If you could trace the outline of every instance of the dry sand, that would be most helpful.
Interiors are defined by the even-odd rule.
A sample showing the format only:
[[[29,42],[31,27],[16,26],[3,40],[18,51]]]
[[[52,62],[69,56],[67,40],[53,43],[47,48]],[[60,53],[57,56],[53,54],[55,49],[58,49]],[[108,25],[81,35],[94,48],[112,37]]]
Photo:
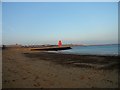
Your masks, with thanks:
[[[99,69],[91,68],[79,67],[75,67],[71,65],[65,66],[68,64],[61,64],[54,62],[49,59],[51,59],[50,55],[54,55],[52,56],[54,60],[55,60],[59,59],[53,56],[57,56],[59,54],[51,54],[49,55],[47,52],[47,56],[45,53],[42,53],[43,56],[36,57],[33,52],[31,53],[27,51],[18,49],[5,49],[7,50],[3,50],[3,73],[3,78],[2,85],[3,83],[3,88],[118,88],[118,69],[116,68],[109,70],[111,69]],[[62,55],[61,57],[63,58]],[[33,53],[33,57],[32,55]],[[67,55],[66,57],[68,57]]]
[[[2,89],[2,51],[0,47],[0,89]]]

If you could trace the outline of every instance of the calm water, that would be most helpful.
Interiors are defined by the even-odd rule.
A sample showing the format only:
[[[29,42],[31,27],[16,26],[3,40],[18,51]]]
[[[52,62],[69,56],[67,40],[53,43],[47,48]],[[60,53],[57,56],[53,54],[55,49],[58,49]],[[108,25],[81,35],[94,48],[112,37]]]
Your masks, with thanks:
[[[90,55],[118,55],[118,46],[120,45],[105,45],[103,46],[75,46],[71,48],[73,49],[68,50],[58,51],[58,53],[63,53],[74,54],[87,55],[85,54]]]

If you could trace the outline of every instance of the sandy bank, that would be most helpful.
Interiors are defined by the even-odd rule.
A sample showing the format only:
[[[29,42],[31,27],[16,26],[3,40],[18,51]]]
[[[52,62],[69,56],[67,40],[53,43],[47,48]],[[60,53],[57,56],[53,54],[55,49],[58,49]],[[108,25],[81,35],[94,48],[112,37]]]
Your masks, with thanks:
[[[4,50],[3,51],[3,88],[117,88],[118,86],[118,70],[116,66],[117,65],[118,57],[107,57],[87,56],[83,56],[75,55],[77,56],[71,55],[60,54],[46,53],[37,53],[39,52],[32,53],[25,51],[17,49],[8,49]],[[100,65],[100,68],[96,68],[95,64],[96,65]],[[92,64],[94,65],[90,67],[86,67],[90,65]],[[101,65],[104,64],[104,65],[101,69]],[[83,65],[79,65],[82,63],[84,63]],[[109,68],[112,66],[114,68]],[[76,61],[76,62],[73,61],[77,60]],[[90,62],[92,61],[93,63]]]

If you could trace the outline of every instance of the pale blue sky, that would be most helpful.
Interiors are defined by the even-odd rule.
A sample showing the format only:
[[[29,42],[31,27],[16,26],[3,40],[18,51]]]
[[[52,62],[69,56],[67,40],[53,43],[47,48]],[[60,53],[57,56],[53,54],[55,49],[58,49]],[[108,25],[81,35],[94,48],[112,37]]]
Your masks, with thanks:
[[[14,43],[23,44],[57,44],[57,40],[62,40],[64,44],[68,43],[83,44],[95,44],[114,43],[118,43],[118,3],[116,2],[103,2],[96,3],[92,2],[86,3],[78,2],[80,3],[68,3],[70,2],[64,3],[57,3],[53,2],[45,3],[40,2],[38,3],[29,2],[25,3],[15,3],[3,2],[2,7],[2,14],[3,18],[2,22],[3,28],[3,44],[16,44]]]
[[[0,3],[0,22],[1,20],[0,25],[0,47],[2,44],[2,3]]]

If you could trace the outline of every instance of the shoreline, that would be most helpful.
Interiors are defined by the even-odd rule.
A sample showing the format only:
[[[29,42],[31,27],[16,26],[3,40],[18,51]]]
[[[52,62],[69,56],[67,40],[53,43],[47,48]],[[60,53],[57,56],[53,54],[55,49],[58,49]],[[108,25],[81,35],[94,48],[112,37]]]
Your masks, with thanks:
[[[101,54],[88,54],[76,53],[65,52],[53,51],[43,51],[45,52],[52,53],[65,54],[74,55],[87,56],[107,56],[105,57],[109,56],[107,57],[111,56],[109,57],[114,56],[112,57],[116,56],[114,57],[120,57],[120,55],[116,54],[103,54],[105,55]]]
[[[74,67],[78,66],[76,67],[87,68],[102,69],[109,69],[107,70],[114,69],[118,69],[119,61],[120,56],[109,56],[93,55],[86,55],[70,54],[59,53],[47,52],[33,52],[29,53],[23,53],[24,55],[30,58],[39,58],[37,59],[42,58],[44,60],[54,62],[54,63],[63,65],[68,66],[76,66]],[[45,57],[50,57],[48,58]],[[55,60],[52,59],[57,59]]]

